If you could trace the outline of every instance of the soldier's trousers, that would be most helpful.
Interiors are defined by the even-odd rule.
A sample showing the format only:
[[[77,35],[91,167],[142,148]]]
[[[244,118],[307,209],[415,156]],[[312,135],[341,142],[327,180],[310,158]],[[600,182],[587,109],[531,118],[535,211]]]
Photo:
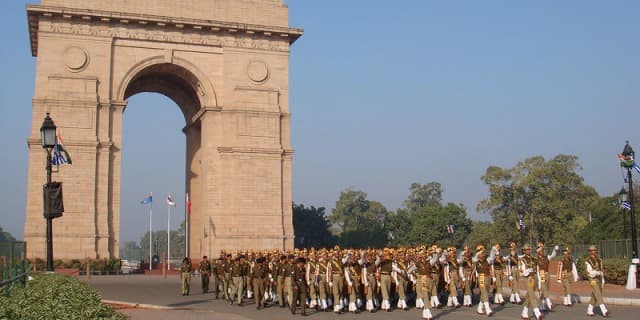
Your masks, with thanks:
[[[511,269],[512,280],[511,283],[511,290],[512,294],[519,294],[520,293],[519,288],[520,274],[519,270],[516,266],[512,266]]]
[[[312,283],[308,286],[309,293],[309,297],[311,301],[315,301],[318,297],[318,288],[316,287],[313,279],[311,279]]]
[[[374,274],[369,274],[367,277],[368,284],[366,296],[366,299],[369,300],[373,301],[375,299],[376,295],[377,286],[377,282]]]
[[[220,279],[219,279],[218,275],[214,274],[211,277],[211,286],[216,296],[216,299],[218,296],[220,291],[219,287],[220,283]]]
[[[429,288],[433,286],[433,280],[430,276],[424,275],[418,275],[418,278],[416,286],[416,293],[420,292],[421,296],[425,297],[429,297]],[[428,301],[425,301],[424,306],[425,309],[430,309],[431,305]]]
[[[225,299],[229,300],[232,298],[232,294],[230,294],[230,290],[232,286],[231,274],[225,272],[224,275],[223,281],[223,285],[224,295]]]
[[[235,276],[237,277],[233,277],[233,290],[232,290],[237,296],[237,303],[240,304],[242,303],[242,298],[244,286],[243,280],[244,280],[242,276]]]
[[[541,298],[545,298],[549,297],[549,283],[548,278],[549,274],[548,273],[544,271],[540,271],[539,275],[540,281],[540,286],[539,291],[540,289]]]
[[[472,286],[470,279],[470,276],[471,270],[464,270],[464,274],[465,278],[463,281],[464,281],[464,295],[472,295],[471,285]]]
[[[390,302],[391,284],[392,286],[391,276],[387,274],[382,274],[381,277],[381,289],[382,299],[388,301],[386,302]]]
[[[342,275],[338,273],[333,273],[332,278],[332,282],[333,300],[334,306],[339,305],[341,305],[342,292],[344,284],[344,280]]]
[[[292,277],[290,276],[286,276],[284,282],[287,294],[287,300],[289,304],[295,303],[295,301],[293,301],[293,288]]]
[[[301,310],[304,315],[306,311],[307,288],[305,280],[302,279],[293,284],[292,289],[293,294],[290,300],[291,302],[290,308],[292,313],[295,313],[297,306],[297,301],[300,301]]]
[[[264,298],[266,282],[265,279],[261,278],[253,278],[253,283],[252,287],[254,292],[255,297],[256,305],[261,307],[262,306],[264,302]]]
[[[187,294],[188,296],[190,289],[190,284],[191,276],[190,272],[182,272],[181,275],[181,287],[183,296],[185,294]]]
[[[504,274],[502,270],[500,269],[495,269],[495,274],[496,282],[495,280],[496,290],[496,294],[503,294],[503,288]]]
[[[459,276],[457,271],[451,271],[450,274],[450,281],[448,285],[449,296],[454,298],[457,299],[458,294],[457,289],[457,285],[459,281]]]
[[[355,276],[351,279],[352,283],[351,291],[349,294],[349,302],[357,303],[357,300],[360,296],[361,289],[361,285],[360,276]]]
[[[530,274],[529,276],[525,278],[526,280],[526,286],[527,296],[524,305],[525,306],[531,309],[538,308],[539,304],[539,300],[536,293],[535,286],[536,288],[536,283],[535,274]]]
[[[599,277],[595,277],[597,278],[591,278],[589,279],[589,283],[592,289],[591,298],[589,304],[595,306],[601,305],[605,303],[604,302],[602,296],[602,285]]]
[[[561,275],[562,279],[561,281],[564,291],[564,296],[570,296],[571,294],[571,282],[569,276],[573,276],[568,272],[563,270]]]
[[[201,279],[202,289],[203,293],[207,293],[209,290],[209,283],[210,275],[208,274],[201,274]]]
[[[277,294],[280,306],[284,306],[285,304],[285,277],[281,275],[277,275],[276,294]]]
[[[244,281],[246,285],[246,292],[252,292],[254,291],[253,286],[253,278],[248,276],[245,276],[244,279]]]
[[[480,290],[480,302],[489,302],[489,298],[488,287],[490,282],[489,281],[490,279],[484,274],[478,274],[478,286]]]
[[[397,277],[398,280],[396,288],[397,292],[399,296],[399,299],[404,300],[406,303],[406,292],[407,280],[404,278],[400,276]]]
[[[318,294],[321,301],[326,301],[327,299],[327,285],[328,285],[324,276],[321,276],[321,278],[319,282],[318,283]]]

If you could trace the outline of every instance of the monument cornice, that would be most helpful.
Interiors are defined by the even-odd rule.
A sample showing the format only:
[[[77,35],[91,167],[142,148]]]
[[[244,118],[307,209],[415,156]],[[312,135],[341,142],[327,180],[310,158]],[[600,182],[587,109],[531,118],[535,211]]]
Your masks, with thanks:
[[[179,43],[186,43],[279,51],[289,51],[288,47],[303,34],[303,29],[208,20],[185,18],[107,11],[48,6],[28,4],[27,9],[32,56],[37,56],[38,46],[38,34],[40,30],[40,18],[44,17],[48,19],[58,18],[71,21],[75,18],[81,20],[96,20],[101,22],[104,26],[93,26],[86,28],[73,28],[66,30],[52,28],[47,31],[129,39],[165,41]],[[122,26],[137,26],[145,27],[151,25],[161,31],[134,32],[123,30]],[[287,45],[263,43],[252,38],[257,36],[267,40],[287,40]],[[193,36],[179,36],[167,33],[173,30],[179,30],[181,33],[189,29],[193,32]]]

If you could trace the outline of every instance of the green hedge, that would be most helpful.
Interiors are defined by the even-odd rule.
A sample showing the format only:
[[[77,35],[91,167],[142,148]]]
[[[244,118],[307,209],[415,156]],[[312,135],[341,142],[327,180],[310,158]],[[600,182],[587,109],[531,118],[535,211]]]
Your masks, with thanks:
[[[94,319],[104,319],[125,320],[126,316],[116,312],[110,307],[101,303],[100,296],[97,292],[78,280],[68,276],[55,274],[36,273],[32,275],[35,279],[28,282],[26,288],[15,288],[8,297],[3,295],[0,296],[0,319],[21,319],[28,320],[69,319],[73,320]]]
[[[605,274],[605,279],[607,283],[622,285],[626,284],[630,262],[630,259],[603,259],[603,263]],[[576,262],[576,266],[578,270],[579,275],[584,279],[586,279],[585,272],[585,266],[586,256],[578,258]]]

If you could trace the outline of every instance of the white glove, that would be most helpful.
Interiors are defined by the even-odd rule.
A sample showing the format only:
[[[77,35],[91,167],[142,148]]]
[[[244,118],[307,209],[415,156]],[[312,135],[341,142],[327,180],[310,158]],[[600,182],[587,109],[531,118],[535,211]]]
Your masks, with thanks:
[[[492,278],[493,282],[496,282],[497,281],[496,277],[494,277]]]
[[[554,245],[554,250],[557,250],[555,251],[559,250],[559,246],[557,244],[555,247]]]
[[[513,278],[510,274],[508,277],[509,282],[510,281],[514,280],[513,279]]]
[[[333,287],[333,283],[331,282],[329,282],[329,287]]]
[[[561,284],[562,282],[561,278],[560,280],[559,278],[557,281],[558,284]]]
[[[307,286],[310,286],[311,285],[310,281],[307,281]]]

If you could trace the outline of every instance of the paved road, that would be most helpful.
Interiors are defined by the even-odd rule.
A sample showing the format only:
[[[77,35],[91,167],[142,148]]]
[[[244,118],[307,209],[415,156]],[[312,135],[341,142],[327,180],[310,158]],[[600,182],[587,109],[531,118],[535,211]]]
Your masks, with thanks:
[[[304,319],[299,315],[291,315],[288,309],[282,309],[278,307],[272,307],[258,311],[253,303],[247,303],[243,306],[230,305],[222,300],[216,300],[212,294],[201,294],[199,288],[195,288],[190,296],[182,297],[179,292],[179,279],[175,276],[171,276],[166,279],[161,277],[147,276],[112,276],[108,277],[93,277],[88,284],[101,292],[104,300],[119,301],[140,304],[141,308],[119,310],[135,320],[177,319],[184,320],[225,319],[234,320],[257,319]],[[337,315],[333,313],[312,312],[306,319],[386,319],[420,319],[421,311],[416,309],[406,311],[396,310],[390,313],[384,312]],[[444,308],[432,311],[436,319],[479,319],[487,317],[475,314],[475,308],[467,308],[453,309]],[[547,314],[546,319],[585,319],[586,304],[578,304],[571,308],[560,306],[555,307],[554,311]],[[638,314],[640,307],[609,305],[609,309],[613,319],[638,319]],[[492,307],[496,313],[493,319],[519,319],[522,306],[506,304],[508,305]],[[603,318],[597,316],[593,319]]]

